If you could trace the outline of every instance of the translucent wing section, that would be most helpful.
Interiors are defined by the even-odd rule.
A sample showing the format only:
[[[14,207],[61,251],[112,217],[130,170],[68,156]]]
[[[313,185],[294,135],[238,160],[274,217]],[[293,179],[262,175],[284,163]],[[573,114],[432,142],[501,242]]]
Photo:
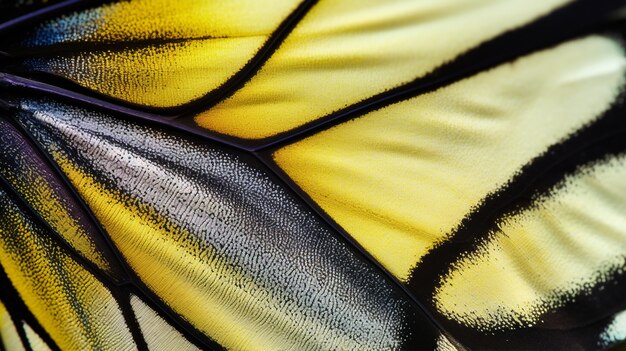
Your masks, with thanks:
[[[32,30],[20,33],[3,48],[13,59],[19,70],[49,73],[69,80],[106,95],[132,103],[154,107],[173,107],[198,99],[224,83],[248,62],[285,18],[298,6],[299,1],[287,0],[267,2],[248,0],[225,1],[173,0],[134,0],[114,2],[50,19]]]
[[[506,31],[525,24],[567,3],[567,0],[532,2],[517,0],[491,1],[399,1],[323,0],[314,6],[257,74],[239,91],[213,108],[196,116],[195,120],[198,125],[221,133],[242,138],[264,138],[296,128],[345,107],[425,75],[481,43]]]
[[[84,199],[138,277],[166,306],[226,349],[331,349],[392,349],[433,348],[438,334],[420,312],[375,269],[337,237],[295,197],[284,189],[254,159],[175,132],[152,127],[69,105],[38,100],[17,100],[23,110],[16,117],[20,124],[33,135],[55,161]]]
[[[622,89],[626,60],[619,42],[603,37],[589,37],[526,57],[430,93],[392,105],[339,125],[277,151],[273,156],[277,164],[333,218],[397,277],[404,280],[426,252],[449,234],[483,198],[503,185],[526,163],[553,144],[595,119],[610,107]]]
[[[64,249],[58,246],[42,228],[17,206],[15,202],[4,191],[0,191],[0,265],[19,294],[24,303],[61,349],[135,350],[135,346],[119,307],[107,288],[69,255]]]

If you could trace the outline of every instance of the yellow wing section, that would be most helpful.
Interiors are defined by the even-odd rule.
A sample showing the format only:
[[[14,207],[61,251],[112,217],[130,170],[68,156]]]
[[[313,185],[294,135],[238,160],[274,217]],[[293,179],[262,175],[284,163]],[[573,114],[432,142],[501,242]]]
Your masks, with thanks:
[[[73,199],[63,183],[53,172],[36,150],[34,145],[30,144],[19,131],[4,119],[0,119],[0,132],[2,136],[0,143],[0,176],[4,178],[15,191],[46,221],[48,225],[74,249],[101,269],[115,278],[122,278],[121,268],[116,264],[114,256],[96,229],[79,206]]]
[[[416,335],[434,339],[439,333],[422,319],[405,297],[362,257],[338,238],[300,200],[276,183],[260,164],[245,155],[172,130],[120,119],[114,116],[47,100],[19,101],[23,112],[16,117],[21,126],[31,133],[64,173],[96,217],[136,276],[158,299],[160,306],[184,319],[188,325],[225,348],[237,350],[326,350],[349,349],[383,350],[419,347],[421,341],[410,338]]]
[[[154,107],[169,107],[181,105],[201,97],[222,84],[249,61],[278,26],[300,3],[295,0],[283,0],[268,2],[249,0],[217,1],[185,0],[133,0],[110,3],[50,20],[42,24],[23,40],[27,45],[44,53],[43,57],[25,59],[23,65],[29,70],[54,74],[106,95],[133,103]]]
[[[0,192],[0,264],[27,307],[58,346],[64,350],[85,350],[89,349],[112,350],[136,350],[133,340],[117,303],[107,288],[69,255],[66,251],[55,243],[42,229],[20,210],[5,192]]]
[[[429,249],[446,237],[483,198],[503,185],[525,164],[553,144],[595,119],[613,103],[623,87],[626,59],[619,42],[605,37],[591,36],[531,55],[474,76],[433,92],[397,103],[336,126],[278,150],[273,155],[275,161],[316,203],[392,273],[402,280],[407,279],[411,269]]]
[[[569,2],[564,0],[529,1],[519,0],[428,0],[424,1],[348,0],[323,0],[314,6],[261,69],[243,88],[213,108],[197,115],[194,121],[201,127],[236,137],[255,139],[269,137],[295,128],[347,106],[423,76],[474,47],[504,32],[523,25]]]
[[[548,312],[563,306],[575,296],[582,294],[591,294],[594,287],[611,281],[616,274],[623,273],[626,257],[626,163],[626,155],[610,157],[583,168],[575,174],[565,178],[547,198],[537,201],[531,208],[501,220],[497,229],[492,232],[493,239],[481,245],[479,249],[456,262],[452,271],[445,276],[434,297],[436,307],[440,313],[465,325],[481,331],[510,330],[536,324]]]

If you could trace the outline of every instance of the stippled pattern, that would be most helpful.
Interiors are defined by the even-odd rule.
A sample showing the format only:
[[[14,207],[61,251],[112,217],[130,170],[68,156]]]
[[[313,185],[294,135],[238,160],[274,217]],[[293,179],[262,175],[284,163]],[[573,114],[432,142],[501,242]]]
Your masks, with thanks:
[[[122,274],[113,254],[90,220],[62,182],[54,173],[33,145],[29,143],[19,131],[6,120],[0,119],[0,175],[22,198],[33,209],[49,224],[52,229],[78,252],[112,277],[119,280]]]
[[[611,322],[606,327],[601,333],[597,347],[605,348],[622,340],[626,339],[626,311],[616,314]]]
[[[20,38],[23,45],[31,47],[82,42],[91,42],[102,43],[171,40],[189,40],[207,38],[241,37],[266,35],[298,5],[298,0],[286,0],[274,1],[270,7],[260,1],[248,0],[223,1],[185,0],[181,1],[171,0],[131,0],[113,2],[52,18],[40,24]]]
[[[79,264],[62,248],[57,245],[44,230],[19,208],[4,190],[0,191],[0,265],[25,304],[62,350],[132,350],[136,348],[117,303],[107,288]]]
[[[485,332],[518,329],[538,324],[545,315],[562,307],[580,295],[592,295],[594,287],[607,284],[626,272],[626,200],[626,156],[611,157],[584,168],[574,175],[568,177],[548,194],[537,199],[532,207],[518,214],[502,218],[491,233],[490,238],[473,253],[465,255],[452,265],[451,272],[442,278],[443,283],[435,292],[434,300],[438,310],[446,316],[460,323]]]
[[[17,118],[55,160],[69,178],[143,282],[172,309],[220,344],[230,349],[361,349],[376,350],[401,349],[406,341],[414,349],[416,339],[434,340],[435,333],[407,302],[394,291],[384,278],[326,229],[316,217],[253,162],[235,153],[215,148],[186,136],[112,118],[102,114],[46,101],[22,102],[23,112]]]
[[[76,11],[44,21],[37,26],[9,37],[0,37],[0,47],[14,59],[13,64],[19,70],[49,74],[66,79],[108,96],[133,103],[153,107],[175,107],[202,97],[223,84],[247,64],[284,20],[301,2],[296,0],[273,1],[271,6],[259,1],[243,0],[232,1],[174,0],[134,0],[113,2]]]
[[[0,298],[8,310],[26,348],[102,349],[138,348],[142,350],[199,348],[244,350],[357,349],[564,349],[608,347],[625,338],[622,311],[626,310],[625,195],[624,42],[626,26],[604,21],[620,6],[619,1],[525,0],[355,1],[158,0],[68,1],[57,10],[36,12],[9,25],[0,23],[0,108],[15,129],[0,125],[0,134],[9,133],[0,167],[16,167],[0,179],[9,205],[0,208],[0,245]],[[103,226],[128,277],[112,282],[83,257],[106,271],[116,258],[97,247],[98,223],[88,225],[91,218]],[[0,21],[56,1],[18,0],[13,5],[0,4]],[[319,146],[290,156],[288,168],[276,158],[288,143],[301,144],[306,136],[323,139]],[[341,235],[350,235],[408,290],[406,295]],[[603,34],[550,49],[550,59],[531,62],[521,57],[591,33]],[[426,319],[410,299],[414,298],[432,315]],[[323,203],[343,206],[343,218]],[[200,134],[202,139],[175,131],[177,127]],[[325,178],[320,188],[301,185]],[[157,126],[133,120],[131,116],[152,120]],[[36,100],[47,94],[61,100]],[[451,334],[438,334],[438,325]]]
[[[245,53],[256,51],[264,39],[261,35],[232,39],[209,39],[141,46],[120,50],[114,48],[92,52],[79,52],[74,54],[32,58],[25,60],[24,65],[28,70],[51,73],[59,76],[66,77],[87,87],[108,95],[140,104],[164,107],[184,103],[198,98],[223,83],[225,79],[233,74],[251,58]]]

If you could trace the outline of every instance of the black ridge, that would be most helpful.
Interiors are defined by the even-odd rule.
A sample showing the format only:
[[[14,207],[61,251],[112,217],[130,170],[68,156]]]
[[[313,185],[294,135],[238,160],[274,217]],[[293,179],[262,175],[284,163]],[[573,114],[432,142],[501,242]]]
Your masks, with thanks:
[[[161,312],[165,319],[173,326],[189,339],[189,341],[195,344],[201,343],[203,349],[218,350],[223,349],[219,345],[199,331],[193,326],[169,308],[166,303],[158,297],[146,286],[132,269],[121,253],[117,248],[90,209],[65,175],[58,167],[54,161],[46,151],[28,131],[24,129],[18,121],[13,121],[14,125],[33,145],[35,145],[49,165],[51,170],[62,180],[68,190],[74,197],[76,201],[90,218],[92,222],[109,245],[110,249],[114,253],[130,280],[130,284],[134,285],[139,291],[136,295],[146,297],[159,307],[156,310]],[[103,280],[103,284],[113,290],[114,286],[107,284]],[[93,274],[97,277],[100,276]]]
[[[523,27],[506,32],[474,48],[435,70],[431,73],[405,84],[378,94],[317,119],[295,129],[267,138],[254,141],[239,140],[240,143],[253,144],[255,150],[276,149],[346,121],[401,101],[432,91],[502,64],[507,63],[525,55],[553,46],[562,42],[616,27],[615,23],[607,22],[607,15],[625,5],[626,1],[622,0],[595,1],[591,0],[580,0],[568,6],[559,9]],[[186,124],[194,121],[185,121]]]
[[[273,175],[276,182],[288,189],[304,202],[329,228],[339,239],[347,244],[360,255],[366,261],[386,278],[390,285],[396,289],[410,301],[416,309],[426,317],[436,329],[453,341],[455,340],[438,321],[424,304],[399,280],[392,274],[381,264],[348,233],[338,224],[304,191],[296,184],[291,179],[273,160],[270,153],[262,152],[253,152],[253,154],[267,170],[269,174]],[[406,340],[405,346],[407,350],[411,350],[411,345],[425,345],[424,340],[420,340],[418,336],[413,336],[416,338],[410,340]],[[411,330],[411,326],[407,326],[406,330]]]
[[[612,156],[626,154],[626,121],[623,117],[626,108],[623,97],[597,120],[555,145],[523,167],[504,187],[489,195],[466,216],[448,238],[424,256],[412,272],[408,285],[409,289],[437,315],[436,309],[432,300],[436,290],[442,283],[442,278],[452,271],[453,265],[458,259],[476,251],[480,246],[492,239],[492,231],[497,230],[500,220],[519,213],[532,207],[537,201],[550,196],[550,192],[559,187],[566,177],[577,173],[584,167]],[[581,293],[565,306],[553,312],[546,313],[541,322],[531,328],[506,332],[494,332],[499,338],[473,331],[443,316],[439,318],[447,329],[480,347],[502,347],[504,339],[530,348],[565,347],[575,339],[591,343],[588,334],[578,336],[572,332],[568,333],[569,337],[563,337],[561,329],[578,328],[593,321],[587,312],[593,310],[595,320],[602,320],[626,307],[622,297],[626,295],[626,274],[615,272],[613,282],[597,286],[592,294]],[[608,307],[599,316],[597,310],[600,302]]]
[[[204,96],[180,106],[163,108],[144,106],[101,94],[90,89],[81,86],[67,79],[46,73],[30,73],[14,67],[14,62],[24,55],[32,54],[36,56],[51,54],[58,52],[64,52],[75,47],[83,51],[93,48],[99,51],[104,49],[113,48],[118,51],[127,48],[135,48],[150,45],[150,41],[143,41],[119,43],[87,44],[60,44],[50,47],[50,52],[43,49],[13,49],[11,44],[3,49],[0,59],[2,71],[44,82],[61,87],[66,87],[71,90],[90,97],[94,100],[99,100],[124,106],[130,109],[172,117],[187,113],[191,113],[207,109],[228,97],[245,84],[267,61],[306,14],[318,0],[303,0],[294,11],[285,18],[253,57],[236,73],[219,86]],[[154,40],[152,44],[156,45],[165,43],[185,41],[186,40]]]
[[[0,265],[0,286],[3,286],[0,290],[0,299],[11,316],[12,316],[13,322],[24,344],[30,347],[21,325],[22,320],[29,324],[29,325],[46,343],[53,351],[60,351],[60,349],[45,330],[39,323],[21,299],[19,294],[6,274],[3,267]]]
[[[505,217],[519,213],[531,207],[536,201],[545,196],[549,196],[551,190],[558,186],[566,176],[577,173],[582,167],[603,159],[610,155],[619,155],[626,152],[626,121],[623,117],[625,109],[621,103],[609,110],[598,120],[559,143],[552,146],[545,152],[523,167],[504,187],[489,195],[470,213],[464,218],[448,239],[423,257],[417,268],[413,271],[409,285],[413,291],[422,291],[426,285],[431,287],[426,294],[431,295],[435,290],[439,281],[450,269],[449,265],[464,254],[475,251],[480,244],[490,239],[490,230],[497,229],[498,221]]]
[[[115,296],[126,323],[130,331],[139,351],[149,351],[147,343],[144,337],[131,305],[130,302],[130,296],[127,287],[120,287],[113,292],[114,296]]]
[[[390,91],[386,92],[327,116],[315,122],[289,132],[258,142],[236,140],[230,144],[239,144],[256,145],[252,147],[242,147],[242,149],[274,149],[336,124],[399,101],[437,88],[501,63],[506,62],[525,53],[547,47],[565,39],[579,36],[597,29],[597,20],[612,10],[624,5],[624,1],[606,1],[601,3],[583,0],[563,9],[558,10],[542,19],[519,30],[509,32],[471,51],[449,64],[442,67],[431,75]],[[524,195],[516,195],[516,191],[511,191],[513,195],[508,195],[510,205],[504,200],[485,200],[494,205],[483,205],[488,209],[483,211],[482,219],[473,219],[476,215],[469,216],[463,225],[470,225],[475,222],[480,227],[481,223],[493,223],[495,214],[489,213],[489,209],[503,212],[502,208],[509,206],[514,210],[519,210],[524,203],[528,204],[532,199],[524,199]],[[219,98],[207,99],[206,103],[210,106],[233,92],[245,83],[263,64],[258,62],[251,70],[246,77],[242,76],[238,86],[224,88]],[[454,248],[475,238],[467,238],[468,234],[464,234],[462,226],[453,236],[449,250],[456,252],[465,252]],[[451,254],[439,263],[436,258],[431,258],[434,254],[425,257],[420,268],[426,264],[436,267],[438,263],[445,267],[459,255]],[[166,315],[176,320],[175,327],[182,325],[185,335],[195,335],[197,331],[169,311]],[[583,147],[574,149],[575,143],[570,143],[541,156],[547,158],[552,153],[569,149],[588,151]],[[147,301],[151,302],[157,311],[162,311],[165,304],[154,295],[148,294],[151,298]],[[535,186],[537,194],[542,187],[535,184],[531,176],[526,176],[527,180],[517,181],[531,184],[526,186],[517,186],[517,190]],[[429,274],[418,269],[414,273],[409,288],[413,291],[417,290],[414,280]],[[139,293],[149,290],[133,275]],[[275,43],[276,47],[263,59],[267,59],[293,27]],[[560,180],[568,172],[574,172],[564,165]],[[532,171],[522,171],[531,173],[542,166],[527,166]],[[562,162],[567,165],[567,160],[575,156],[564,156]],[[573,170],[579,165],[580,160],[574,160]],[[614,140],[606,135],[598,140]],[[308,196],[296,190],[298,194],[306,200]],[[84,101],[89,103],[95,101],[87,96]],[[442,244],[436,251],[447,251],[441,248],[447,244]],[[545,160],[542,165],[550,164],[553,160]],[[81,202],[87,213],[91,213],[85,204]],[[593,140],[585,137],[578,137],[583,141]],[[330,224],[335,222],[323,216]],[[504,195],[496,195],[500,198],[508,198]],[[121,112],[134,115],[132,111]],[[308,7],[314,2],[305,2]],[[102,107],[100,103],[95,103],[96,107]],[[358,244],[348,240],[358,248]],[[213,134],[207,131],[204,136]],[[546,182],[543,188],[549,188]],[[609,153],[605,152],[595,158]],[[567,28],[567,33],[561,28]],[[617,131],[623,134],[623,129]],[[439,272],[446,271],[444,267]],[[310,200],[305,203],[313,204]],[[182,127],[172,124],[176,128]],[[269,167],[275,171],[276,167]],[[319,207],[315,211],[320,213]]]

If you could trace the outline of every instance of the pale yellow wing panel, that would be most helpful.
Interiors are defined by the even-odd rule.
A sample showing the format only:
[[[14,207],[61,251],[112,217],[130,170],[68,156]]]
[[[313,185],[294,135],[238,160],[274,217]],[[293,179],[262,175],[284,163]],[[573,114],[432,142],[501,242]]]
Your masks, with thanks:
[[[23,69],[54,74],[106,95],[132,103],[154,107],[175,107],[202,97],[225,82],[242,68],[256,53],[289,14],[297,8],[299,1],[289,0],[267,2],[250,0],[221,1],[175,0],[134,0],[116,2],[77,12],[44,22],[31,33],[26,34],[21,42],[45,55],[41,57],[27,57],[22,63]]]
[[[0,302],[0,338],[5,350],[25,351],[25,349],[23,345],[20,337],[18,333],[15,325],[10,315],[3,304]]]
[[[424,1],[342,0],[323,0],[314,6],[261,69],[243,88],[215,107],[196,116],[195,121],[201,127],[240,138],[263,138],[287,131],[369,97],[423,76],[472,48],[506,31],[523,25],[565,4],[569,0],[528,1],[520,0],[428,0]]]
[[[22,323],[24,330],[30,346],[33,351],[51,351],[50,347],[43,340],[28,324]]]
[[[466,79],[445,88],[389,106],[331,128],[278,150],[274,155],[275,162],[328,214],[391,272],[400,279],[406,279],[411,269],[432,246],[445,238],[464,216],[486,196],[506,183],[522,166],[560,140],[596,118],[611,105],[623,86],[626,60],[619,42],[604,37],[592,36],[537,53]]]
[[[150,351],[168,351],[172,350],[181,351],[194,351],[199,349],[191,343],[179,332],[164,320],[152,309],[148,306],[138,297],[132,295],[130,301],[137,320],[141,329],[144,338]]]
[[[437,342],[437,346],[436,351],[459,351],[459,350],[446,336],[442,335],[438,337]]]
[[[512,330],[537,324],[543,316],[562,307],[576,296],[593,293],[594,287],[611,282],[616,274],[623,274],[626,261],[626,155],[613,156],[584,167],[573,175],[568,176],[544,198],[537,201],[528,210],[500,219],[496,228],[490,232],[491,237],[475,251],[460,258],[442,281],[434,296],[435,306],[443,315],[473,329],[484,331]]]

